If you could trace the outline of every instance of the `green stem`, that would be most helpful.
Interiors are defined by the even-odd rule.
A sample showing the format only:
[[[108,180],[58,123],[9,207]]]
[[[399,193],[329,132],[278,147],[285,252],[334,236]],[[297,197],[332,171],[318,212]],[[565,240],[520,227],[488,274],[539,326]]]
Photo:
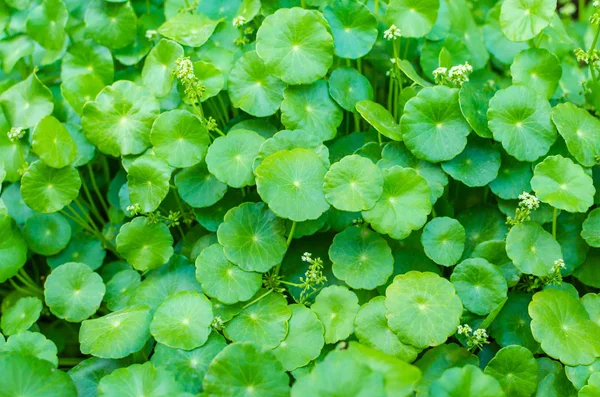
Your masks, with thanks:
[[[302,8],[306,8],[305,0],[301,0],[301,6]]]
[[[557,223],[558,209],[556,208],[555,207],[553,211],[552,228],[552,234],[555,239],[556,239],[557,233]]]
[[[267,291],[267,292],[243,306],[242,310],[243,310],[255,303],[267,296],[274,291],[271,289]]]
[[[107,159],[106,156],[101,156],[102,166],[106,181],[107,181],[108,184],[110,180],[110,167]]]
[[[360,132],[361,127],[360,126],[360,117],[358,113],[354,113],[353,111],[354,127],[354,128],[356,132]]]
[[[283,280],[279,280],[279,282],[283,284],[292,286],[296,287],[301,288],[304,286],[301,284],[290,282]]]
[[[585,0],[578,0],[578,20],[582,22],[585,20]]]
[[[216,95],[217,99],[223,111],[223,114],[225,118],[225,123],[226,125],[229,121],[229,117],[228,108],[225,104],[223,100],[221,95]]]
[[[36,290],[32,290],[29,288],[25,286],[20,286],[16,283],[14,281],[11,277],[10,279],[8,279],[9,282],[15,290],[17,290],[23,292],[24,294],[31,295],[39,297],[43,297],[43,294]]]
[[[15,276],[25,287],[33,291],[36,291],[38,295],[39,294],[43,294],[43,290],[36,284],[29,281],[19,273],[18,272]]]
[[[19,270],[19,274],[20,274],[29,281],[33,284],[37,286],[37,284],[28,274],[23,268],[20,268]]]
[[[379,0],[375,0],[374,7],[374,12],[375,16],[377,16],[379,9]]]
[[[590,71],[592,78],[592,89],[593,97],[599,93],[595,92],[598,84],[597,83],[596,74],[594,69],[594,65],[592,62],[589,67],[590,67]],[[588,55],[591,57],[596,46],[600,35],[600,27],[599,25],[597,29],[592,43],[588,52]]]
[[[107,216],[109,212],[107,203],[104,199],[103,195],[101,193],[96,181],[92,167],[89,162],[86,165],[91,178],[92,186]]]
[[[105,223],[105,222],[104,218],[100,215],[100,213],[95,204],[90,191],[83,177],[83,173],[81,171],[80,173],[80,177],[82,182],[82,186],[87,199],[87,201],[89,205],[90,212],[94,214],[98,221],[99,220],[101,224]]]
[[[362,62],[361,58],[359,58],[356,60],[357,64],[357,69],[362,75]]]
[[[289,247],[293,239],[294,234],[296,227],[297,224],[296,221],[293,221],[292,224],[287,240],[287,246]]]
[[[200,117],[200,119],[204,121],[205,119],[204,114],[202,109],[202,105],[199,103],[197,107],[195,103],[195,102],[192,101],[191,103],[195,113]]]
[[[216,128],[215,127],[216,132],[220,135],[222,136],[226,136],[227,135],[223,133],[220,129]]]
[[[78,199],[73,200],[77,206],[86,219],[81,219],[87,222],[86,223],[90,224],[88,225],[97,231],[100,232],[100,231],[93,220],[90,216],[85,210],[85,209],[82,204],[80,204]],[[77,212],[72,209],[74,214],[79,215]]]

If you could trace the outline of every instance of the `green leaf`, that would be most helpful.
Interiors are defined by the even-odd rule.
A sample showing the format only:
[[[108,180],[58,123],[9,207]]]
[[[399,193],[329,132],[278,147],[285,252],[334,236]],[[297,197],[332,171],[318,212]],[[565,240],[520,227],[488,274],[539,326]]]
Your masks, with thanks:
[[[159,397],[178,396],[182,395],[182,387],[175,379],[174,375],[162,368],[155,368],[151,362],[147,362],[142,364],[134,364],[125,368],[120,368],[105,376],[101,379],[98,385],[98,397],[108,397],[117,395],[125,397],[134,397],[142,395],[151,395],[154,397]]]
[[[172,110],[160,114],[153,123],[150,135],[150,140],[154,148],[154,152],[160,157],[166,160],[170,166],[179,168],[190,167],[198,163],[204,159],[211,141],[207,130],[198,117],[184,110]]]
[[[239,188],[246,186],[253,186],[255,183],[252,167],[253,162],[258,153],[260,145],[264,142],[264,138],[252,131],[244,129],[230,131],[226,136],[217,138],[209,148],[206,158],[208,169],[218,180],[232,187]]]
[[[214,175],[209,172],[204,159],[201,162],[191,167],[183,169],[175,175],[175,184],[178,193],[185,202],[191,206],[198,208],[209,207],[213,205],[223,198],[227,190],[227,185],[219,181]]]
[[[100,268],[106,256],[106,250],[102,247],[102,242],[91,237],[85,234],[80,234],[73,237],[65,249],[55,256],[47,257],[47,261],[49,266],[54,269],[67,262],[79,262],[85,264],[93,270]]]
[[[89,101],[91,101],[101,92],[105,85],[101,78],[95,74],[81,74],[69,78],[61,84],[61,92],[64,98],[78,115],[82,115],[83,111],[83,106]]]
[[[90,267],[82,263],[70,262],[62,265],[52,271],[48,276],[44,285],[44,294],[46,303],[53,314],[59,318],[64,319],[70,322],[80,322],[92,316],[99,308],[105,293],[105,286],[100,275],[92,271]]]
[[[465,308],[471,312],[482,316],[488,314],[504,301],[507,294],[507,285],[503,275],[498,268],[482,258],[465,259],[454,268],[450,279]]]
[[[265,117],[274,114],[279,108],[283,99],[283,93],[287,85],[277,78],[269,74],[262,59],[257,55],[256,51],[249,51],[237,60],[229,76],[228,87],[228,93],[233,105],[256,117]]]
[[[141,283],[141,277],[139,273],[132,269],[125,269],[115,274],[106,284],[106,292],[104,299],[108,308],[113,311],[120,310],[126,308],[139,287]]]
[[[9,216],[4,214],[0,214],[0,282],[2,283],[16,275],[19,269],[23,267],[27,259],[27,245],[24,239],[21,231],[17,225],[14,219]]]
[[[512,156],[521,161],[534,161],[548,152],[556,138],[556,131],[551,119],[551,107],[547,100],[536,93],[533,89],[522,86],[513,86],[497,91],[491,100],[487,114],[489,121],[488,126],[493,133],[494,139],[502,143],[505,150]]]
[[[70,166],[58,169],[49,167],[39,161],[37,161],[31,164],[23,176],[21,182],[21,193],[26,204],[35,211],[42,213],[51,213],[59,211],[72,202],[78,196],[81,185],[81,180],[79,174],[76,169]]]
[[[439,217],[433,219],[425,225],[421,239],[422,244],[426,255],[436,263],[445,266],[452,266],[456,264],[462,256],[464,248],[466,235],[463,226],[455,219],[444,217]]]
[[[3,375],[0,379],[0,388],[5,396],[14,396],[19,395],[23,396],[48,397],[60,396],[69,397],[76,397],[78,394],[72,380],[65,372],[58,370],[49,362],[34,357],[11,353],[2,353],[0,356],[0,371]]]
[[[337,56],[341,58],[356,59],[365,56],[372,48],[378,36],[377,25],[377,21],[365,4],[351,0],[335,0],[323,10],[323,14],[329,25],[334,41],[334,51]]]
[[[532,353],[527,349],[521,346],[516,345],[512,345],[500,349],[486,367],[484,373],[492,376],[498,380],[507,396],[524,397],[531,396],[535,391],[537,387],[538,365]]]
[[[581,233],[581,237],[587,242],[587,244],[593,247],[600,247],[600,208],[597,208],[590,212],[586,220],[584,221],[583,226]]]
[[[290,319],[292,312],[283,296],[277,293],[270,293],[268,291],[262,290],[258,292],[259,296],[268,293],[265,297],[246,307],[230,321],[227,324],[224,329],[224,335],[230,340],[234,342],[252,342],[264,349],[272,349],[278,346],[282,340],[286,337],[288,330],[288,320]]]
[[[332,99],[329,94],[328,84],[323,80],[319,80],[309,85],[290,86],[286,88],[283,94],[284,98],[281,104],[281,122],[287,129],[291,129],[313,131],[313,134],[323,141],[333,139],[336,135],[337,131],[337,127],[341,124],[343,116],[342,111]]]
[[[310,84],[325,76],[333,61],[334,40],[330,33],[328,24],[322,14],[316,11],[296,7],[287,9],[280,9],[265,18],[257,32],[256,47],[257,54],[265,63],[267,70],[274,76],[289,84]]]
[[[502,397],[506,396],[500,384],[494,377],[484,374],[478,367],[469,364],[459,368],[451,368],[445,371],[440,378],[431,384],[430,392],[432,396],[454,396],[458,395],[466,397]]]
[[[549,204],[556,208],[572,212],[585,212],[593,204],[596,191],[591,176],[586,173],[582,167],[575,163],[570,159],[558,155],[548,157],[542,162],[537,165],[534,170],[534,175],[531,181],[531,185],[536,195],[541,201]]]
[[[83,108],[82,125],[87,139],[102,152],[116,157],[131,154],[140,154],[150,146],[150,132],[152,124],[159,113],[159,105],[157,101],[149,91],[129,81],[119,81],[101,91],[93,102],[86,103]]]
[[[580,390],[578,395],[581,397],[592,397],[600,393],[600,375],[595,373],[590,376],[587,384]]]
[[[211,19],[201,14],[178,13],[178,14],[170,18],[158,28],[158,32],[162,35],[177,42],[179,44],[191,47],[200,47],[210,38],[220,21]]]
[[[596,163],[596,159],[600,154],[600,120],[590,115],[587,110],[582,109],[570,103],[557,104],[553,109],[552,119],[557,128],[559,133],[564,139],[570,153],[574,156],[577,161],[585,167],[593,167]]]
[[[320,158],[327,167],[330,167],[329,150],[318,136],[306,130],[283,130],[276,133],[271,137],[264,141],[260,147],[258,155],[254,162],[253,167],[255,170],[265,158],[281,150],[292,150],[296,148],[312,149]]]
[[[193,291],[183,291],[168,297],[157,309],[154,314],[150,327],[150,332],[156,341],[172,348],[177,348],[186,350],[190,350],[201,346],[206,342],[211,331],[211,323],[213,319],[212,305],[208,299],[203,295]]]
[[[483,138],[492,138],[492,133],[488,127],[487,113],[489,106],[489,102],[493,95],[493,91],[484,89],[475,83],[469,82],[463,84],[459,93],[459,103],[462,114],[476,134]]]
[[[422,1],[416,0],[391,0],[386,13],[386,18],[390,24],[394,24],[401,29],[402,36],[407,37],[420,37],[424,36],[430,32],[438,16],[438,11],[440,7],[440,0],[426,0]]]
[[[329,205],[325,199],[322,187],[327,169],[317,154],[309,149],[297,148],[292,150],[281,150],[265,158],[261,164],[255,170],[258,193],[277,216],[299,222],[312,219],[316,219],[329,209]]]
[[[383,192],[380,198],[372,209],[362,213],[364,219],[379,233],[386,234],[395,239],[404,239],[414,230],[421,228],[427,220],[427,215],[431,212],[430,191],[426,180],[413,169],[396,166],[382,170],[384,179]]]
[[[339,68],[334,70],[329,79],[329,92],[332,98],[344,109],[351,112],[356,112],[355,107],[358,102],[365,100],[372,100],[374,96],[373,91],[373,87],[367,78],[355,69],[351,68]]]
[[[27,78],[4,91],[0,96],[0,104],[11,127],[29,128],[33,127],[44,117],[52,113],[54,107],[52,95],[50,91],[40,80],[35,73],[31,73]]]
[[[219,333],[211,333],[206,343],[201,347],[187,351],[180,349],[174,349],[158,343],[150,360],[157,369],[164,369],[172,373],[179,384],[189,393],[195,394],[202,391],[202,381],[208,369],[209,365],[217,354],[227,346],[224,338]]]
[[[71,237],[72,228],[66,218],[59,214],[41,214],[35,213],[27,219],[23,231],[23,235],[30,249],[35,253],[43,255],[53,255],[58,253],[66,247]]]
[[[57,50],[61,49],[66,38],[65,27],[67,23],[68,15],[68,11],[62,0],[44,0],[41,4],[31,10],[26,23],[28,36],[36,41],[43,47],[50,50]]]
[[[51,363],[54,368],[58,367],[57,347],[52,341],[47,339],[42,333],[25,331],[24,332],[12,335],[8,339],[0,348],[0,352],[10,352],[25,356],[34,357]]]
[[[95,75],[99,77],[104,84],[112,84],[114,75],[114,64],[110,50],[108,48],[101,46],[90,40],[83,40],[72,45],[64,57],[61,64],[61,79],[65,82],[74,77],[84,75]]]
[[[535,353],[539,352],[539,344],[535,341],[531,332],[530,324],[531,320],[527,312],[527,308],[532,299],[532,295],[517,291],[512,291],[508,293],[508,299],[502,309],[498,314],[495,321],[491,325],[491,334],[500,346],[505,347],[513,345],[520,345]]]
[[[152,49],[146,58],[142,72],[142,81],[145,87],[158,98],[162,98],[168,95],[172,87],[173,81],[175,77],[173,73],[176,67],[175,61],[184,55],[183,49],[178,43],[165,39],[161,39]]]
[[[502,4],[500,16],[500,25],[503,33],[509,40],[519,42],[531,39],[538,35],[550,22],[553,16],[557,6],[557,0],[507,0]]]
[[[36,323],[40,316],[42,309],[42,301],[36,297],[22,297],[16,301],[13,305],[7,308],[0,319],[0,326],[4,335],[8,336],[21,333],[29,329]]]
[[[379,104],[368,99],[364,99],[356,103],[356,109],[364,119],[380,133],[389,138],[396,141],[402,141],[402,132],[400,127],[396,122],[390,112],[385,108]]]
[[[117,359],[125,357],[132,353],[136,352],[143,348],[150,336],[149,328],[152,317],[149,306],[135,305],[98,318],[82,321],[79,333],[79,339],[81,352],[85,354],[90,354],[96,357]]]
[[[292,311],[287,335],[283,341],[273,350],[274,354],[281,363],[286,371],[291,371],[299,367],[302,367],[318,357],[324,345],[324,328],[315,313],[303,305],[295,304],[289,306]]]
[[[556,91],[562,74],[562,70],[559,59],[553,54],[546,49],[532,48],[520,52],[515,58],[511,66],[511,72],[513,80],[513,84],[525,86],[534,90],[541,96],[549,100]]]
[[[248,271],[265,272],[281,262],[287,250],[286,238],[284,238],[285,228],[283,221],[275,216],[263,203],[244,203],[228,211],[217,231],[217,236],[227,258],[243,270]]]
[[[436,86],[423,89],[406,103],[401,121],[402,132],[404,141],[408,149],[418,158],[433,162],[437,162],[450,160],[462,152],[468,142],[466,138],[470,131],[470,127],[462,115],[458,102],[458,90],[442,86]]]
[[[439,345],[445,342],[449,336],[455,333],[463,311],[463,306],[452,284],[434,273],[410,271],[405,274],[396,276],[392,284],[387,288],[386,293],[385,305],[387,310],[386,316],[390,327],[398,336],[401,342],[420,348]]]
[[[355,333],[359,341],[363,344],[406,362],[413,362],[422,350],[401,342],[397,335],[389,328],[386,316],[385,297],[381,296],[377,296],[366,303],[362,305],[355,318]]]
[[[85,30],[93,40],[100,44],[113,49],[121,48],[126,46],[134,41],[136,34],[137,17],[133,8],[129,2],[119,3],[113,3],[100,0],[94,0],[88,7],[85,13]]]
[[[204,379],[204,392],[208,395],[221,396],[242,397],[250,395],[258,395],[262,397],[284,397],[289,396],[289,378],[272,352],[260,349],[257,345],[250,343],[233,343],[222,350],[211,363]]]
[[[127,176],[130,199],[132,203],[140,205],[141,212],[148,213],[156,210],[167,195],[169,191],[169,183],[171,175],[171,169],[165,160],[159,157],[147,155],[139,157],[133,162],[129,168]]]
[[[340,210],[354,212],[372,209],[383,192],[383,178],[381,170],[368,159],[358,155],[351,155],[343,158],[338,162],[333,164],[325,175],[323,190],[325,194],[325,199],[334,207]]]
[[[159,267],[166,263],[173,254],[173,238],[167,226],[163,223],[150,223],[147,217],[137,217],[122,226],[116,238],[116,249],[136,270],[143,271]]]
[[[342,232],[336,235],[329,250],[329,257],[333,264],[332,269],[335,276],[339,279],[344,281],[351,287],[357,289],[372,289],[385,283],[392,273],[394,260],[387,242],[376,233],[367,228],[363,228],[351,226]]]
[[[196,277],[198,281],[202,286],[203,291],[208,295],[226,304],[234,304],[240,301],[247,301],[258,292],[261,286],[261,275],[258,273],[244,271],[229,261],[226,257],[222,246],[218,244],[214,244],[201,251],[200,255],[196,259]]]
[[[524,192],[532,191],[530,182],[533,175],[530,164],[526,162],[521,162],[502,151],[501,165],[496,178],[488,184],[493,193],[502,199],[516,199]]]
[[[359,308],[357,295],[345,287],[333,285],[322,289],[317,296],[311,309],[317,316],[323,325],[325,330],[324,338],[326,343],[334,343],[340,340],[344,340],[354,332],[354,320]]]
[[[512,227],[506,238],[506,246],[507,254],[519,270],[526,274],[532,274],[540,277],[549,275],[555,261],[562,258],[561,247],[551,234],[544,230],[539,224],[532,222],[525,222]]]
[[[454,179],[461,182],[470,187],[475,187],[484,186],[488,184],[496,178],[501,164],[501,153],[499,147],[487,141],[477,139],[473,139],[468,142],[466,147],[460,154],[449,161],[442,164],[442,169]]]
[[[75,159],[77,155],[77,147],[73,139],[65,127],[55,118],[51,116],[45,116],[37,125],[33,131],[32,138],[32,146],[33,150],[40,158],[43,163],[54,168],[61,168],[71,164]]]
[[[532,319],[531,328],[534,337],[541,345],[543,351],[551,357],[559,360],[565,364],[570,366],[591,364],[600,354],[600,326],[590,320],[587,312],[577,297],[565,290],[553,288],[544,290],[535,294],[532,301],[529,305],[528,311]]]

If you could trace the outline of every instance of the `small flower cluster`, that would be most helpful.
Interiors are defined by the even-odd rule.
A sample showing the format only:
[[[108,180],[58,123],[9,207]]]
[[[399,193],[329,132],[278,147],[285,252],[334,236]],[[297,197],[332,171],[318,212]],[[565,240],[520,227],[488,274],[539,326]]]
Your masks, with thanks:
[[[145,34],[145,36],[148,40],[153,41],[158,40],[159,36],[157,30],[147,30]]]
[[[128,206],[126,209],[131,215],[131,216],[135,216],[141,213],[141,207],[139,203],[134,203],[134,204]]]
[[[597,8],[600,8],[600,0],[594,0],[593,2],[593,6]]]
[[[213,117],[209,116],[206,120],[205,122],[205,126],[208,131],[212,131],[216,130],[218,126],[216,121]]]
[[[594,13],[589,19],[591,24],[593,25],[600,26],[600,13]]]
[[[469,349],[473,349],[477,348],[481,349],[485,344],[489,344],[488,335],[485,329],[479,328],[474,331],[468,324],[458,325],[458,334],[466,337]]]
[[[589,53],[585,51],[581,48],[576,48],[578,49],[574,50],[574,54],[576,58],[579,63],[592,64],[596,63],[600,58],[600,53],[599,51],[594,49],[591,53]]]
[[[530,220],[530,216],[533,211],[539,208],[540,202],[536,196],[531,194],[527,192],[524,192],[518,197],[520,201],[517,208],[515,212],[515,217],[513,218],[508,215],[506,223],[511,226],[515,226],[516,225],[524,222]]]
[[[244,17],[240,15],[235,17],[234,18],[232,23],[234,27],[239,28],[246,24],[247,23],[247,19]]]
[[[196,103],[204,94],[206,87],[200,83],[199,79],[195,76],[193,64],[189,57],[184,57],[176,60],[176,67],[173,73],[180,81],[184,88],[184,92],[190,102]]]
[[[433,74],[436,84],[446,84],[450,83],[455,85],[459,87],[469,80],[469,76],[473,71],[472,66],[467,62],[464,63],[466,64],[454,66],[452,68],[448,69],[444,67],[440,67],[434,70]]]
[[[389,29],[387,29],[384,33],[384,38],[389,41],[394,40],[401,37],[401,31],[396,25],[392,24]]]
[[[14,142],[20,139],[25,135],[26,131],[26,130],[20,127],[13,127],[8,131],[7,135],[10,141]]]
[[[211,323],[211,327],[215,330],[217,331],[221,331],[224,327],[225,323],[220,316],[215,316],[212,321]]]
[[[562,282],[562,275],[561,271],[567,267],[563,259],[556,259],[554,263],[548,276],[540,277],[535,276],[531,275],[527,275],[520,280],[518,286],[517,284],[517,289],[530,293],[541,290],[547,286],[552,285],[560,285]]]
[[[181,212],[177,211],[169,211],[168,216],[164,216],[159,212],[161,211],[158,211],[147,214],[149,224],[153,224],[162,222],[168,226],[169,228],[179,226],[182,218]]]
[[[311,253],[305,252],[302,256],[302,261],[309,263],[309,267],[305,273],[305,276],[300,278],[300,282],[303,289],[300,295],[300,302],[305,302],[308,297],[319,290],[325,283],[327,279],[323,274],[323,261],[319,258],[313,259]]]

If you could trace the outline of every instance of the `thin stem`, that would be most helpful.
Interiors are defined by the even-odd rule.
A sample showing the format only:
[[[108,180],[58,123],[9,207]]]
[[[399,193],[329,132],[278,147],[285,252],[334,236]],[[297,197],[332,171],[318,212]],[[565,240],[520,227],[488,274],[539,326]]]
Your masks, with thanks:
[[[242,310],[243,310],[255,303],[267,296],[274,291],[271,289],[267,291],[267,292],[243,306]]]
[[[287,240],[287,246],[289,247],[292,241],[296,227],[297,224],[296,221],[293,221],[292,224]]]
[[[59,366],[62,367],[72,367],[78,365],[82,360],[83,362],[84,358],[71,357],[69,358],[59,358]]]
[[[375,16],[377,16],[379,9],[379,0],[375,0],[374,7],[374,12]]]
[[[106,214],[110,213],[109,212],[107,203],[105,202],[104,198],[101,193],[96,181],[93,170],[89,162],[86,165],[89,173],[92,184],[92,186]]]
[[[78,199],[73,200],[77,206],[86,219],[81,219],[85,221],[90,225],[88,226],[90,226],[97,231],[100,232],[100,231],[93,220],[90,216],[85,210],[85,209],[82,204],[80,204]],[[79,215],[77,212],[72,209],[71,209],[74,214]]]
[[[82,172],[80,176],[82,182],[82,186],[88,202],[90,211],[92,212],[101,223],[104,223],[105,221],[98,210],[95,204],[91,194],[83,176]]]
[[[226,136],[227,135],[223,133],[220,129],[216,128],[215,127],[216,132],[220,135],[222,136]]]
[[[22,274],[17,273],[15,276],[25,287],[33,291],[35,291],[39,294],[43,294],[43,291],[37,284],[29,282],[26,278],[21,275]]]
[[[358,113],[353,112],[354,126],[355,131],[358,132],[359,132],[361,128],[360,125],[360,117]]]
[[[223,100],[221,95],[216,95],[217,99],[223,111],[223,116],[224,114],[226,122],[225,124],[230,121],[229,120],[228,108],[225,104]]]
[[[553,211],[552,228],[552,234],[555,239],[556,239],[557,233],[557,223],[558,209],[556,208],[555,207]]]
[[[594,94],[594,98],[597,93],[595,92],[598,84],[597,83],[596,74],[594,68],[594,63],[592,62],[589,67],[590,67],[590,71],[592,78],[592,93]],[[600,26],[598,26],[595,36],[588,52],[588,55],[591,57],[598,41],[600,34]]]
[[[296,287],[301,288],[304,286],[301,284],[290,282],[283,280],[279,280],[280,283]]]
[[[110,167],[107,159],[106,156],[100,156],[101,158],[103,171],[107,182],[107,184],[110,180]]]
[[[356,60],[357,64],[357,69],[362,75],[362,62],[361,58],[359,58]]]
[[[198,108],[193,100],[191,103],[195,113],[199,116],[202,121],[206,120],[205,119],[202,109],[202,106],[199,104]]]
[[[306,7],[305,0],[301,0],[301,7],[305,9]]]
[[[585,0],[578,0],[578,17],[579,21],[583,22],[585,19]]]

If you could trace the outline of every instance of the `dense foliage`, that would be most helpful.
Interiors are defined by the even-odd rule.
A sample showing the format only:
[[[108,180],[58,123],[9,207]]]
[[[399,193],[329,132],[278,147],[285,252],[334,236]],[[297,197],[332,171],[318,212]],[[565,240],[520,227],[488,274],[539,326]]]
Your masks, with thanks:
[[[0,396],[206,397],[459,396],[600,396],[600,83],[600,1],[531,0],[0,0],[1,59],[0,108]]]

